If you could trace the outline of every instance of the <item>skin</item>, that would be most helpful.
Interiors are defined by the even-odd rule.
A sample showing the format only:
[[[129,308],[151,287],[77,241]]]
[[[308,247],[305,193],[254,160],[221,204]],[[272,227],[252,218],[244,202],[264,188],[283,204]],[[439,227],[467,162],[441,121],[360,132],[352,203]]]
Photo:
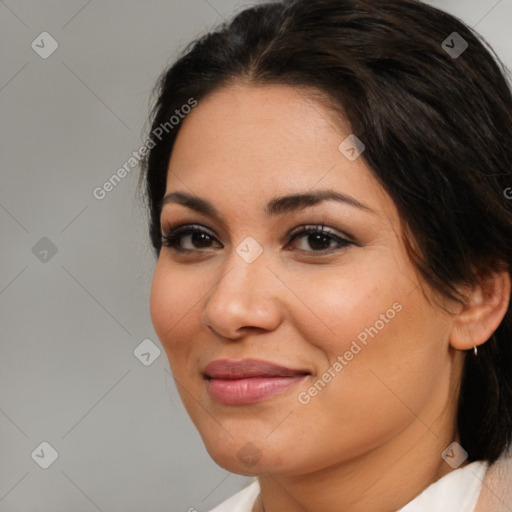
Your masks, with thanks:
[[[362,157],[350,162],[337,147],[352,132],[307,91],[284,86],[237,83],[226,86],[202,100],[183,122],[170,159],[166,193],[181,191],[205,198],[218,209],[221,219],[214,219],[172,202],[163,207],[161,218],[164,231],[169,225],[200,224],[211,236],[206,244],[188,234],[181,238],[180,247],[196,250],[185,254],[163,246],[155,268],[150,300],[152,322],[165,350],[182,400],[212,459],[231,472],[259,477],[261,494],[253,510],[278,511],[397,511],[433,482],[453,469],[440,456],[447,446],[458,437],[456,429],[456,405],[465,351],[485,341],[503,318],[511,291],[508,273],[488,280],[487,294],[468,287],[469,306],[458,308],[437,296],[437,300],[452,309],[452,315],[431,301],[402,243],[400,218],[393,202],[374,177]],[[202,372],[207,363],[220,358],[256,358],[311,372],[304,382],[256,404],[233,407],[212,401]],[[298,394],[309,389],[365,329],[373,324],[397,302],[402,308],[306,406],[298,401]],[[353,197],[372,211],[328,200],[297,212],[267,217],[263,208],[273,197],[327,188]],[[349,235],[355,244],[340,248],[333,238],[315,246],[313,237],[303,234],[290,243],[290,232],[300,226],[323,224],[340,236]],[[251,264],[244,261],[235,250],[250,235],[264,250]],[[251,468],[236,455],[249,442],[260,459]]]

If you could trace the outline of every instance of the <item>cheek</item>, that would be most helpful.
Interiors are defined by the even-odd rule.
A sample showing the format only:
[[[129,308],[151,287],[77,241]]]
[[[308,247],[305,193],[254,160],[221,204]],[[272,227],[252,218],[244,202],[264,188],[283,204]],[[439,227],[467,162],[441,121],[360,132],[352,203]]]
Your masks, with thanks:
[[[392,269],[361,264],[352,264],[338,269],[315,271],[308,274],[294,285],[294,292],[308,308],[295,306],[293,323],[300,328],[303,338],[331,359],[349,349],[352,341],[359,338],[363,343],[370,335],[367,330],[376,323],[379,331],[384,330],[396,315],[397,304],[404,295],[404,289],[410,290],[410,284],[399,275],[394,275]]]
[[[449,322],[445,315],[430,306],[410,274],[382,260],[380,267],[368,266],[360,271],[353,265],[348,272],[317,274],[312,287],[307,279],[296,288],[297,295],[305,297],[311,306],[306,314],[303,307],[295,309],[293,323],[300,328],[301,335],[314,350],[315,360],[322,363],[317,366],[318,377],[326,382],[325,388],[321,382],[312,393],[318,406],[327,407],[338,402],[340,420],[348,421],[342,410],[359,410],[360,414],[371,415],[378,410],[394,408],[397,394],[420,407],[436,384],[440,371],[447,375]]]
[[[441,314],[430,308],[419,290],[411,292],[410,280],[387,273],[387,280],[370,275],[358,285],[341,289],[339,285],[347,285],[349,280],[333,283],[317,281],[310,299],[316,306],[315,312],[334,332],[317,326],[323,323],[316,319],[316,328],[302,320],[303,326],[310,325],[301,333],[315,348],[316,360],[325,362],[317,367],[319,372],[301,391],[300,404],[294,412],[297,422],[308,426],[308,436],[319,440],[320,457],[346,457],[355,456],[390,439],[409,425],[420,415],[427,425],[433,423],[439,414],[438,406],[446,403],[449,386],[449,372],[448,343],[449,321]],[[287,433],[283,428],[283,443]]]
[[[182,343],[183,339],[188,339],[191,327],[192,318],[197,312],[194,308],[200,297],[200,287],[187,281],[183,274],[174,271],[160,258],[157,263],[153,277],[150,295],[150,315],[156,333],[166,352],[173,371],[187,354],[191,347],[191,343]],[[197,326],[197,320],[194,320],[193,324]]]
[[[318,313],[334,332],[324,336],[320,336],[320,330],[311,328],[304,335],[322,356],[325,366],[319,369],[315,389],[309,388],[306,392],[313,395],[318,411],[331,409],[334,422],[350,426],[347,432],[358,432],[361,425],[374,425],[374,421],[381,421],[383,428],[392,428],[398,419],[407,420],[411,410],[421,410],[431,397],[436,387],[447,383],[442,380],[449,377],[449,358],[448,353],[450,322],[446,316],[428,305],[420,290],[411,291],[410,281],[397,279],[375,285],[371,278],[365,286],[353,287],[346,294],[335,290]],[[320,282],[315,293],[329,294],[327,284],[323,289]],[[391,423],[385,427],[385,418],[389,418]]]

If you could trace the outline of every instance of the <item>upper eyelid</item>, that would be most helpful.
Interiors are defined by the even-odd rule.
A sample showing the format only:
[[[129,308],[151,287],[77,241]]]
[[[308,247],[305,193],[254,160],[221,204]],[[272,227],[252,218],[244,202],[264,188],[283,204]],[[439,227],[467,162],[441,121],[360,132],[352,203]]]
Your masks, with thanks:
[[[347,238],[352,238],[348,233],[328,225],[324,222],[319,222],[317,223],[306,223],[296,227],[289,231],[289,236],[301,233],[303,230],[307,230],[309,228],[321,228],[327,234],[332,234]],[[218,237],[214,233],[213,229],[199,223],[189,222],[178,222],[174,225],[167,225],[166,228],[164,223],[161,223],[161,227],[162,235],[171,231],[174,232],[179,230],[194,229],[194,228],[203,230],[213,236]]]
[[[217,238],[217,236],[214,232],[214,230],[205,226],[201,224],[195,223],[178,223],[175,225],[164,227],[163,223],[161,226],[162,236],[171,233],[176,233],[177,231],[184,232],[188,230],[200,230],[204,232],[213,237]]]
[[[350,236],[342,231],[338,229],[329,226],[324,223],[310,223],[306,224],[303,224],[294,228],[290,231],[289,235],[301,234],[303,231],[307,231],[308,229],[312,229],[317,228],[316,230],[325,234],[330,235],[338,236],[342,238],[350,238]]]
[[[357,245],[354,237],[345,232],[329,226],[324,223],[326,222],[320,222],[318,223],[309,223],[298,226],[289,231],[286,236],[293,240],[298,237],[303,236],[307,236],[309,230],[330,236],[333,240],[337,238],[343,240],[352,244]],[[180,237],[188,236],[195,231],[201,231],[212,237],[218,242],[222,244],[212,229],[197,223],[182,223],[178,222],[175,226],[168,226],[165,230],[162,226],[162,236],[166,236],[169,232]]]

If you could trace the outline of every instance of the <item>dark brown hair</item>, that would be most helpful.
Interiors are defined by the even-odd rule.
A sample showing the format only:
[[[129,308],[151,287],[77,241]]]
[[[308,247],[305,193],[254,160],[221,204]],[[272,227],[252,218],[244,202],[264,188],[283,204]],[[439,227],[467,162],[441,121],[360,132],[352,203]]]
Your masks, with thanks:
[[[209,94],[234,81],[313,87],[328,96],[333,110],[349,122],[353,132],[367,147],[362,156],[396,204],[410,237],[410,257],[429,284],[447,296],[456,297],[456,285],[476,282],[478,272],[512,268],[512,200],[507,200],[503,191],[512,185],[512,97],[504,66],[481,37],[455,17],[415,0],[285,0],[260,4],[242,11],[234,19],[190,44],[179,60],[164,72],[157,86],[158,98],[151,115],[152,134],[193,98],[199,102]],[[512,324],[510,307],[495,334],[479,348],[478,356],[467,354],[459,399],[458,424],[461,441],[471,460],[495,460],[510,444],[512,433]],[[158,257],[161,245],[160,205],[165,192],[168,163],[180,125],[170,127],[150,150],[142,165],[141,181],[144,185],[149,215],[150,240]],[[465,40],[467,48],[460,56],[448,51]]]

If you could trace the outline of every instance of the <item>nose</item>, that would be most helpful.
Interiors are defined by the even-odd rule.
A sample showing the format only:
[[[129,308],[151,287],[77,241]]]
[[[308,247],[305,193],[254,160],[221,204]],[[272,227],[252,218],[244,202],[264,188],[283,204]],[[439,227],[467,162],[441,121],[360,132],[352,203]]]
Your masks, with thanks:
[[[202,316],[202,322],[222,337],[235,340],[243,336],[249,330],[258,330],[271,331],[277,328],[282,320],[281,302],[279,297],[284,291],[284,286],[270,269],[264,252],[249,264],[234,249],[233,253],[223,266],[219,268],[219,274],[215,278],[215,283],[205,304]]]

